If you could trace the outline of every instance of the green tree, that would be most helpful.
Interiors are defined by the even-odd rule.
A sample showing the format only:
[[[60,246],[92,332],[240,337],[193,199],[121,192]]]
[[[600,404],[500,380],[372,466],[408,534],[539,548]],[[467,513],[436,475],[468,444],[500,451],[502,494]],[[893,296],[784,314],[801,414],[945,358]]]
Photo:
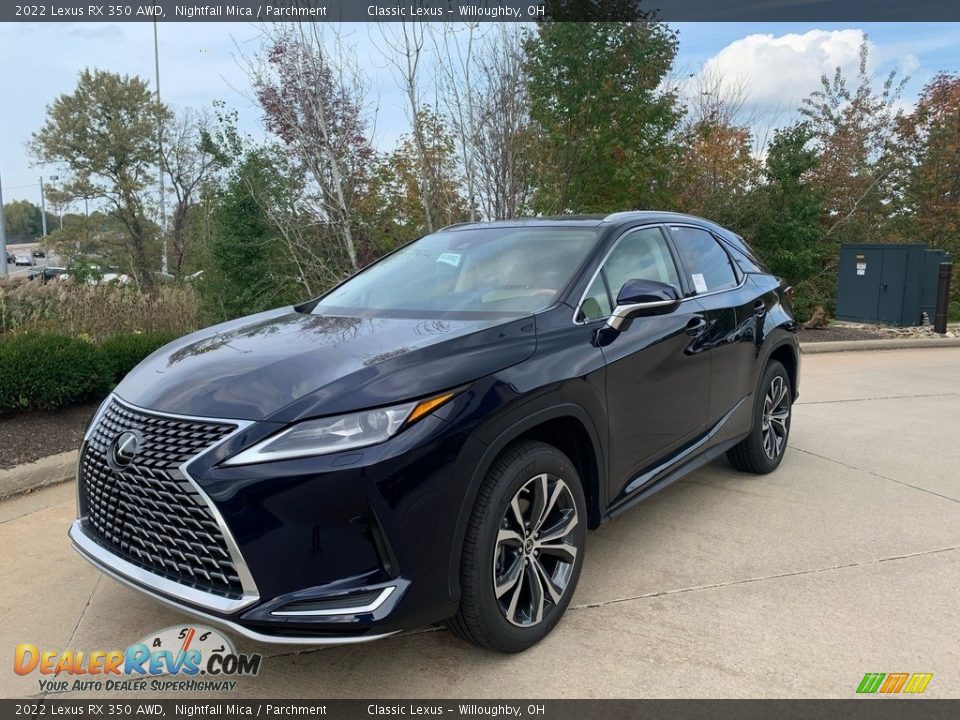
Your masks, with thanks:
[[[754,217],[746,225],[745,234],[775,274],[783,278],[795,288],[797,299],[797,313],[805,318],[814,305],[830,306],[835,286],[835,255],[829,240],[825,238],[821,223],[824,210],[823,194],[813,181],[819,162],[817,152],[811,147],[812,131],[806,123],[799,123],[776,131],[767,152],[762,184],[752,190],[745,205],[751,208]]]
[[[272,191],[272,186],[282,182],[268,154],[261,150],[249,150],[237,164],[223,188],[216,196],[211,213],[210,232],[206,245],[199,248],[204,271],[197,285],[206,315],[216,320],[225,320],[303,299],[302,286],[292,277],[296,270],[291,268],[275,224],[263,206],[264,197]]]
[[[4,204],[4,225],[8,237],[17,236],[26,236],[37,238],[42,235],[42,217],[40,208],[28,200],[17,200]]]
[[[532,120],[537,127],[537,158],[541,175],[533,204],[535,210],[545,213],[574,212],[596,212],[663,205],[667,192],[666,184],[677,151],[670,137],[681,117],[674,91],[662,89],[662,82],[670,69],[677,50],[677,33],[659,22],[605,22],[571,23],[541,23],[526,42]]]
[[[152,272],[157,262],[150,249],[157,228],[148,222],[145,199],[146,191],[154,182],[157,157],[157,123],[170,121],[170,110],[155,102],[146,82],[139,78],[102,71],[85,69],[80,73],[76,89],[72,93],[59,96],[47,109],[47,120],[41,129],[33,135],[31,150],[39,162],[65,166],[69,174],[61,189],[65,193],[74,197],[101,200],[124,229],[131,267],[141,285],[150,288],[153,284]]]

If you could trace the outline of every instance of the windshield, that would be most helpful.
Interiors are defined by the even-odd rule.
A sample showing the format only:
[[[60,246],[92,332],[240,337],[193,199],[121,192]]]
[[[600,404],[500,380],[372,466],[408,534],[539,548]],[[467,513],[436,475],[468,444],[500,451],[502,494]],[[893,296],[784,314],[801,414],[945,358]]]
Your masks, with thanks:
[[[319,314],[355,313],[366,311],[409,313],[436,312],[491,312],[501,314],[527,314],[550,307],[596,241],[596,230],[592,228],[525,227],[491,228],[442,231],[425,237],[399,250],[354,277],[322,298],[312,312]]]

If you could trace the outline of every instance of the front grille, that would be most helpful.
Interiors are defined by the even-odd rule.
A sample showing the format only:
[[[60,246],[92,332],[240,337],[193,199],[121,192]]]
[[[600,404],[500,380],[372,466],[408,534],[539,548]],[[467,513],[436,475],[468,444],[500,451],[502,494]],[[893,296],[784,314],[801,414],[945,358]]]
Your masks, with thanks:
[[[81,511],[86,517],[88,531],[94,539],[124,559],[173,581],[222,596],[237,598],[243,595],[242,584],[224,538],[209,505],[195,486],[179,469],[182,464],[195,457],[235,430],[237,426],[232,424],[174,418],[133,409],[112,398],[91,433],[80,464],[79,483]],[[140,438],[139,448],[130,464],[118,469],[107,461],[114,439],[126,431],[133,431]]]

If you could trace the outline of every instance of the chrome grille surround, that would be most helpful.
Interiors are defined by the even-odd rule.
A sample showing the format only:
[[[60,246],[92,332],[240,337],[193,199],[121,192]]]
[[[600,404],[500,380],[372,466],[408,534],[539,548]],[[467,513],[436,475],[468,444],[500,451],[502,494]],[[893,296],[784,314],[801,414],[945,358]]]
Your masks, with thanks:
[[[254,581],[230,532],[215,505],[185,469],[188,464],[252,423],[244,421],[174,415],[140,408],[113,396],[105,400],[86,433],[78,465],[78,502],[83,533],[121,560],[125,573],[135,581],[200,606],[224,612],[234,612],[260,599]],[[107,459],[114,439],[125,431],[137,432],[142,441],[140,449],[129,466],[119,468]]]

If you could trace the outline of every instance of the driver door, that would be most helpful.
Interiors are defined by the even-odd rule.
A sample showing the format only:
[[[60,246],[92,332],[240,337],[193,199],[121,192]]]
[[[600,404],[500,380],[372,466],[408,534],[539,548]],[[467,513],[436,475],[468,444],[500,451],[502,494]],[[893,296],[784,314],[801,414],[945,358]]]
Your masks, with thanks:
[[[702,432],[706,425],[710,394],[710,356],[700,350],[697,340],[707,328],[705,314],[695,300],[685,300],[674,312],[664,315],[638,318],[602,349],[607,368],[606,378],[609,448],[609,496],[614,502],[642,487],[630,485],[633,479]],[[682,285],[670,244],[662,226],[648,226],[627,231],[617,242],[605,261],[583,304],[583,308],[612,307],[621,288],[627,280],[644,279],[670,283],[682,294]]]

